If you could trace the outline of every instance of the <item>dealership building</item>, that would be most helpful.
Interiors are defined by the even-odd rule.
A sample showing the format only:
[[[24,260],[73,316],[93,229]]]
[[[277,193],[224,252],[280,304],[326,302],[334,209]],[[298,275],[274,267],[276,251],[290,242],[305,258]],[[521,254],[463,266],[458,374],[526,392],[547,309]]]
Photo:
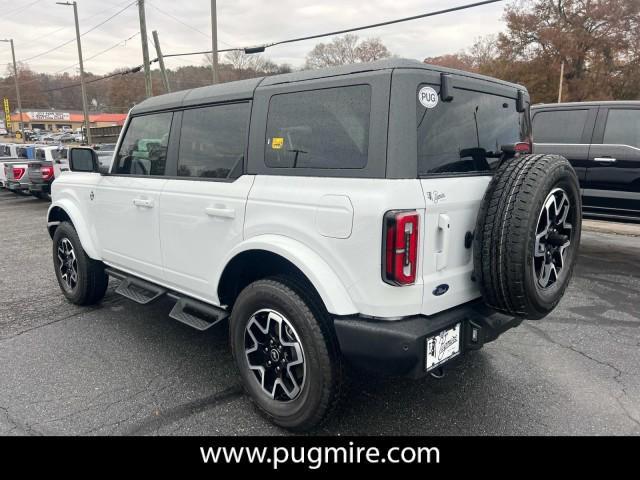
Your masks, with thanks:
[[[25,129],[37,129],[55,132],[60,130],[67,129],[75,130],[84,126],[84,114],[80,111],[37,110],[31,111],[24,110],[22,116]],[[90,127],[122,126],[128,114],[112,113],[89,113],[89,119]],[[14,131],[20,122],[20,113],[11,113],[11,121]]]

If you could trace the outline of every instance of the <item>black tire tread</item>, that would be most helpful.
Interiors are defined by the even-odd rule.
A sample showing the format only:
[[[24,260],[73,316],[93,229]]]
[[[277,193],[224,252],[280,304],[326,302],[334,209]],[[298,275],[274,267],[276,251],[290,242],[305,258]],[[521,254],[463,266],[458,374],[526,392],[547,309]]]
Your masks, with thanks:
[[[541,183],[551,172],[557,169],[566,170],[574,179],[577,186],[577,178],[573,169],[566,159],[557,155],[537,154],[514,159],[502,165],[495,174],[486,192],[478,216],[474,238],[474,264],[475,276],[486,304],[494,309],[507,314],[528,318],[536,318],[541,316],[542,312],[533,311],[527,297],[524,274],[526,269],[523,263],[527,257],[526,250],[530,233],[527,227],[531,216],[540,213],[532,210],[534,199]],[[568,282],[563,287],[554,305],[561,299]]]
[[[303,311],[314,338],[311,339],[321,351],[319,357],[322,375],[329,380],[328,385],[321,400],[312,417],[308,418],[306,422],[293,426],[286,426],[290,431],[307,431],[323,423],[338,407],[342,400],[345,391],[344,386],[346,373],[344,363],[341,356],[338,341],[330,317],[317,293],[293,276],[279,275],[258,280],[252,283],[243,290],[270,288],[278,290],[300,309]],[[254,402],[258,409],[267,417],[276,423],[279,423],[271,414],[260,406],[258,402]],[[234,351],[234,342],[230,341],[234,357],[239,353]],[[232,322],[234,321],[232,311]]]
[[[57,242],[60,236],[65,235],[71,239],[77,252],[77,256],[82,258],[82,262],[79,263],[79,290],[76,295],[71,295],[61,288],[69,301],[77,305],[83,306],[94,305],[100,302],[103,298],[107,290],[109,278],[105,272],[105,268],[102,262],[92,259],[86,255],[74,226],[69,222],[62,222],[57,228],[53,240],[53,259],[55,267]],[[84,264],[84,268],[80,267],[80,263]]]

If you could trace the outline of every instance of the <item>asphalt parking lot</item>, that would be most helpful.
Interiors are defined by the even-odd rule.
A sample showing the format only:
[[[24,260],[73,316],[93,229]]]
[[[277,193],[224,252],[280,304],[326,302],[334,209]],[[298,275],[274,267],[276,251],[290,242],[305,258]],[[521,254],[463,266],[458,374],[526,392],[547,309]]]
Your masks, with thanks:
[[[144,308],[113,293],[113,282],[102,305],[84,309],[67,303],[59,291],[51,265],[51,243],[45,228],[46,202],[0,190],[0,396],[0,434],[24,435],[59,434],[281,435],[286,433],[260,416],[242,392],[227,343],[227,327],[219,326],[202,334],[168,318],[171,302],[160,302]],[[470,353],[440,380],[430,378],[417,381],[357,376],[352,382],[345,403],[335,417],[315,432],[321,434],[448,435],[525,434],[605,435],[640,434],[640,237],[584,232],[577,272],[567,294],[553,315],[539,322],[526,322],[478,352]]]

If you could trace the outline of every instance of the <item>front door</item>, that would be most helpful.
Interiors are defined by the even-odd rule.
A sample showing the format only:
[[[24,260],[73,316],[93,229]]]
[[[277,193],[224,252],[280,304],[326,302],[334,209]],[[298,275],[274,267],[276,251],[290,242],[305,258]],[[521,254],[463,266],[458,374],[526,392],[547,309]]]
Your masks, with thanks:
[[[243,174],[251,106],[249,102],[238,102],[187,109],[183,113],[177,164],[177,177],[167,181],[160,198],[160,234],[165,278],[167,285],[190,295],[217,304],[217,276],[229,251],[242,240],[247,198],[255,177]]]
[[[113,163],[110,174],[103,176],[93,192],[95,237],[103,259],[109,265],[156,282],[163,280],[159,232],[159,212],[160,194],[168,179],[164,178],[167,159],[168,142],[173,113],[165,112],[155,114],[135,116],[131,118]]]

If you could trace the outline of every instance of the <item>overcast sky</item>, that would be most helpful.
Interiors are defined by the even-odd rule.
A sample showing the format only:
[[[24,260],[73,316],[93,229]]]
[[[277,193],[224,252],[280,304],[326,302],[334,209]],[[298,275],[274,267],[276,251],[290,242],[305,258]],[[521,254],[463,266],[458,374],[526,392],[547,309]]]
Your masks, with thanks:
[[[378,22],[474,2],[466,0],[218,0],[219,48],[253,45]],[[392,53],[401,57],[420,59],[455,52],[470,46],[478,36],[503,30],[502,13],[505,1],[459,12],[358,32],[360,38],[379,37]],[[55,5],[55,0],[0,0],[0,38],[14,38],[17,60],[28,59],[75,38],[72,7]],[[164,54],[210,49],[210,0],[145,0],[149,40],[153,29],[158,31]],[[120,14],[81,38],[86,71],[102,75],[119,67],[130,67],[142,63],[141,45],[137,5],[133,4]],[[85,32],[106,20],[134,0],[78,0],[81,33]],[[52,73],[62,70],[73,72],[77,61],[76,45],[74,40],[65,46],[26,62],[33,70]],[[302,66],[307,52],[319,41],[329,42],[331,37],[320,40],[311,40],[267,49],[266,57],[278,63],[288,63],[295,67]],[[167,59],[167,68],[176,68],[182,65],[203,63],[202,56]],[[4,75],[5,65],[11,59],[8,44],[0,44],[0,75]],[[117,44],[115,48],[92,59],[91,57]]]

